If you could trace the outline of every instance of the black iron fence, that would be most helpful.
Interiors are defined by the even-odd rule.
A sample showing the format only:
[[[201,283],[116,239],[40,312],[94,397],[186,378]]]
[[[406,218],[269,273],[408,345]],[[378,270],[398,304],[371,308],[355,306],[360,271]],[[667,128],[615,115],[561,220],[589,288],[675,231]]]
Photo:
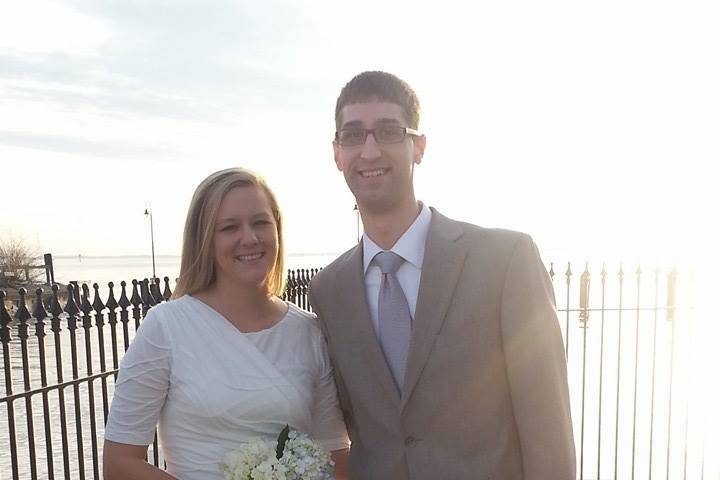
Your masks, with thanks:
[[[695,398],[688,371],[693,371],[694,316],[691,281],[673,269],[625,272],[621,267],[613,273],[603,268],[594,276],[586,265],[581,273],[574,273],[570,264],[559,273],[551,263],[549,271],[555,285],[559,315],[566,348],[577,449],[579,478],[720,478],[707,463],[707,435],[693,411]],[[0,339],[3,351],[4,396],[0,397],[0,422],[7,424],[0,432],[0,478],[101,478],[102,437],[119,363],[148,309],[172,296],[167,277],[162,285],[159,279],[120,284],[119,296],[111,282],[102,302],[99,285],[69,285],[67,292],[38,290],[31,296],[21,289],[18,304],[6,307],[5,293],[0,291]],[[317,268],[289,271],[285,298],[308,310],[307,287]],[[148,450],[148,460],[156,465],[164,464],[156,439]]]

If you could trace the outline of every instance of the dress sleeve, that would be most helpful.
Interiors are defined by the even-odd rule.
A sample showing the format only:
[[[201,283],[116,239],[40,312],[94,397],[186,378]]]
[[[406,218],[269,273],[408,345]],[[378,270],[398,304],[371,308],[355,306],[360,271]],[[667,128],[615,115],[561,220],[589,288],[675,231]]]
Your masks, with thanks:
[[[338,400],[332,365],[327,352],[327,346],[324,338],[320,336],[317,346],[317,354],[319,362],[319,374],[316,380],[313,407],[313,436],[326,450],[331,451],[349,448],[350,443]]]
[[[105,439],[115,442],[134,445],[148,445],[152,442],[159,415],[165,402],[169,386],[170,370],[170,343],[160,318],[152,308],[147,314],[141,326],[121,361],[105,432]]]

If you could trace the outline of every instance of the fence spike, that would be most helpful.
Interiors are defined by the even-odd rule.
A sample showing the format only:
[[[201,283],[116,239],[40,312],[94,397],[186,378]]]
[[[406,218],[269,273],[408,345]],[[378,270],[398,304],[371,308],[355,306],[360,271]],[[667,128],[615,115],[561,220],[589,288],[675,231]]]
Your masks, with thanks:
[[[57,284],[53,284],[51,288],[52,290],[52,294],[49,307],[51,314],[55,317],[59,317],[63,312],[62,306],[60,305],[59,298],[59,287]]]
[[[8,326],[12,319],[6,309],[5,305],[6,293],[4,290],[0,290],[0,341],[6,344],[11,341],[10,329]]]
[[[67,285],[68,297],[64,310],[71,317],[76,317],[80,311],[75,300],[75,286],[71,283]]]
[[[555,273],[554,268],[554,262],[551,261],[550,264],[549,275],[552,281],[553,280],[554,280]]]
[[[60,315],[64,312],[62,308],[59,301],[59,287],[57,284],[53,284],[51,288],[52,292],[50,303],[50,313],[52,314],[50,330],[57,335],[62,331],[60,319]]]
[[[603,285],[605,284],[607,275],[606,264],[604,261],[602,264],[602,268],[600,276],[601,276],[601,282]]]
[[[155,304],[160,304],[164,300],[162,294],[160,290],[160,278],[156,277],[151,279],[149,285],[149,292]]]
[[[135,308],[138,308],[142,303],[142,299],[139,294],[138,291],[138,284],[139,282],[135,279],[133,279],[132,282],[133,287],[132,294],[130,300],[131,305]]]
[[[19,289],[18,293],[19,293],[18,309],[15,315],[15,319],[19,320],[21,322],[25,322],[32,317],[27,307],[25,298],[27,291],[24,287]]]
[[[79,308],[82,302],[80,297],[80,293],[81,289],[80,286],[77,281],[71,281],[70,283],[72,284],[74,288],[73,293],[73,298],[77,307]]]
[[[164,288],[162,296],[163,297],[165,301],[169,301],[171,299],[172,295],[172,291],[170,287],[170,284],[169,277],[165,276],[164,279]]]
[[[126,310],[126,309],[133,304],[130,301],[127,296],[126,289],[127,283],[123,280],[120,285],[121,285],[121,295],[118,304],[120,306],[122,310]]]
[[[97,283],[93,283],[94,296],[92,305],[94,309],[98,316],[100,316],[102,311],[105,307],[105,306],[100,298],[99,290],[99,286]]]
[[[82,294],[82,302],[80,308],[83,314],[83,326],[87,328],[91,327],[90,326],[90,315],[92,311],[92,306],[89,301],[89,287],[84,282],[82,285],[83,296]]]
[[[45,319],[48,315],[43,303],[43,288],[36,288],[36,296],[35,303],[33,311],[33,315],[36,320],[40,320]]]
[[[565,270],[566,282],[569,285],[571,282],[571,278],[573,274],[571,270],[571,264],[572,263],[568,262],[566,272]]]
[[[106,303],[106,307],[111,311],[114,312],[117,308],[119,306],[114,296],[114,283],[109,281],[108,285],[109,289],[109,293],[108,298]]]
[[[149,289],[149,281],[146,277],[140,284],[140,295],[143,305],[146,309],[150,307],[155,305],[154,299],[151,295]]]
[[[33,311],[33,315],[36,320],[35,327],[35,335],[42,343],[42,338],[46,336],[45,329],[45,324],[44,319],[48,317],[47,311],[45,309],[43,302],[43,288],[36,288],[36,296],[35,303]]]
[[[588,265],[586,261],[584,270],[581,276],[579,305],[580,309],[579,316],[580,321],[585,328],[589,317],[589,299],[590,277],[591,277]]]

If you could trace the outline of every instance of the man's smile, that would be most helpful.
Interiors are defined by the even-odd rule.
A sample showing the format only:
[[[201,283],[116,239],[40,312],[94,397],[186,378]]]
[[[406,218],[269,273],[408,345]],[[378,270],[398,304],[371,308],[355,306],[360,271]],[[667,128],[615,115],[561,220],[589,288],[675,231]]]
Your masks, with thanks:
[[[360,175],[365,178],[368,178],[381,176],[385,174],[388,170],[389,169],[383,168],[379,168],[377,169],[367,170],[363,170],[359,171]]]

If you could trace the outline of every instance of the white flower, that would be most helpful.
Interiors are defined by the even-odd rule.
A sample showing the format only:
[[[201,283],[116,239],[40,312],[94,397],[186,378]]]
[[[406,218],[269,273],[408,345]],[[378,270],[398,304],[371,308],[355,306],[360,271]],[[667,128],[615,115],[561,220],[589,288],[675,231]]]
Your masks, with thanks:
[[[219,468],[225,480],[332,480],[334,464],[330,458],[330,454],[305,434],[290,429],[285,443],[282,457],[277,460],[276,455],[277,445],[259,438],[241,445],[239,449],[226,454]]]
[[[287,470],[287,480],[332,480],[334,464],[330,458],[329,453],[320,446],[311,440],[309,436],[303,433],[295,431],[290,431],[288,440],[285,446],[284,453],[280,460],[282,464],[286,466]]]

